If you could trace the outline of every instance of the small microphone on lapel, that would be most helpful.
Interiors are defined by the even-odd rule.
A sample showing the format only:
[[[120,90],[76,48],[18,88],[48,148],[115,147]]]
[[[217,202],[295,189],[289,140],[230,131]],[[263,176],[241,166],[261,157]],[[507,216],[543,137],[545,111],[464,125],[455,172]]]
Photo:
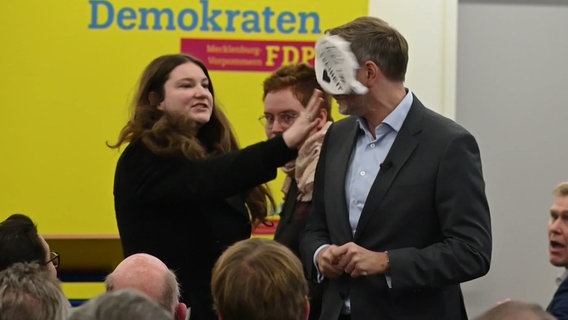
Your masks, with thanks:
[[[392,161],[389,160],[389,161],[381,163],[380,166],[380,171],[382,171],[384,173],[390,169],[393,165]]]

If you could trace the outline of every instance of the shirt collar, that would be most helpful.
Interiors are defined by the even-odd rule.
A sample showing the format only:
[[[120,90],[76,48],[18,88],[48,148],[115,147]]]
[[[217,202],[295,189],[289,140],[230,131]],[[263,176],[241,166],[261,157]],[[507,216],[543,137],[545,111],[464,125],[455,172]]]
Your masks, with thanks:
[[[380,124],[386,124],[398,133],[408,113],[413,102],[413,96],[412,92],[407,88],[407,93],[401,101],[395,108]],[[367,131],[364,125],[365,121],[362,117],[358,117],[357,122],[359,126],[363,131]],[[374,130],[376,131],[379,129],[380,125]]]
[[[556,278],[556,284],[559,285],[568,277],[568,269],[564,271],[561,275]]]

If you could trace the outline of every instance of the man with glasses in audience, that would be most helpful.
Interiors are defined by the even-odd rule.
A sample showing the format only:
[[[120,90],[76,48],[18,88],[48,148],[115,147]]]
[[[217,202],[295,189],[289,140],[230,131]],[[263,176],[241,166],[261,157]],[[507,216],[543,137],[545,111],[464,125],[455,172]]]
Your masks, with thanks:
[[[49,245],[42,236],[38,234],[37,228],[33,221],[27,216],[22,214],[13,214],[0,223],[0,271],[7,268],[15,263],[22,262],[35,262],[47,270],[53,279],[57,279],[57,273],[56,269],[59,265],[60,257],[56,252],[51,252]]]
[[[320,110],[316,114],[318,124],[299,149],[297,158],[280,169],[287,175],[282,189],[284,201],[280,215],[280,220],[275,235],[275,240],[285,245],[299,257],[299,243],[311,205],[315,169],[318,159],[322,141],[328,128],[331,124],[331,96],[324,94]],[[263,83],[263,89],[264,113],[259,119],[263,125],[268,138],[280,135],[290,127],[311,98],[314,89],[321,89],[317,81],[315,71],[312,67],[306,64],[292,64],[281,67],[269,76]],[[319,285],[313,284],[310,289],[311,305],[310,319],[315,319],[319,317],[320,294]]]

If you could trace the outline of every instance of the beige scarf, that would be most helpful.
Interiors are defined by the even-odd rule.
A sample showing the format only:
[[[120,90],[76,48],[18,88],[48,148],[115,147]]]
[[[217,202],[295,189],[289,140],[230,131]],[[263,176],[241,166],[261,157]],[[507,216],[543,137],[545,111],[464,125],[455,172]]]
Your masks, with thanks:
[[[298,187],[298,193],[297,200],[304,202],[308,202],[312,200],[315,170],[320,153],[322,143],[328,128],[333,123],[329,120],[322,128],[310,136],[306,140],[300,148],[296,159],[289,162],[280,169],[287,175],[281,190],[284,194],[284,199],[293,181],[292,176],[295,179]]]

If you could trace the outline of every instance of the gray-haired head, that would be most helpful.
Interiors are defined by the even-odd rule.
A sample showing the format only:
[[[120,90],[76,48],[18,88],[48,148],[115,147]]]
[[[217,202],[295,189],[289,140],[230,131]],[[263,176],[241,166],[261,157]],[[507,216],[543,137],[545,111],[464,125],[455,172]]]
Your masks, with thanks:
[[[63,320],[67,318],[70,307],[68,300],[64,295],[57,281],[49,273],[44,267],[36,263],[15,263],[0,272],[0,320]]]
[[[71,314],[68,320],[122,320],[126,319],[145,320],[171,320],[172,316],[169,313],[143,293],[134,289],[123,289],[118,291],[107,292],[90,300],[83,305],[75,309]]]

